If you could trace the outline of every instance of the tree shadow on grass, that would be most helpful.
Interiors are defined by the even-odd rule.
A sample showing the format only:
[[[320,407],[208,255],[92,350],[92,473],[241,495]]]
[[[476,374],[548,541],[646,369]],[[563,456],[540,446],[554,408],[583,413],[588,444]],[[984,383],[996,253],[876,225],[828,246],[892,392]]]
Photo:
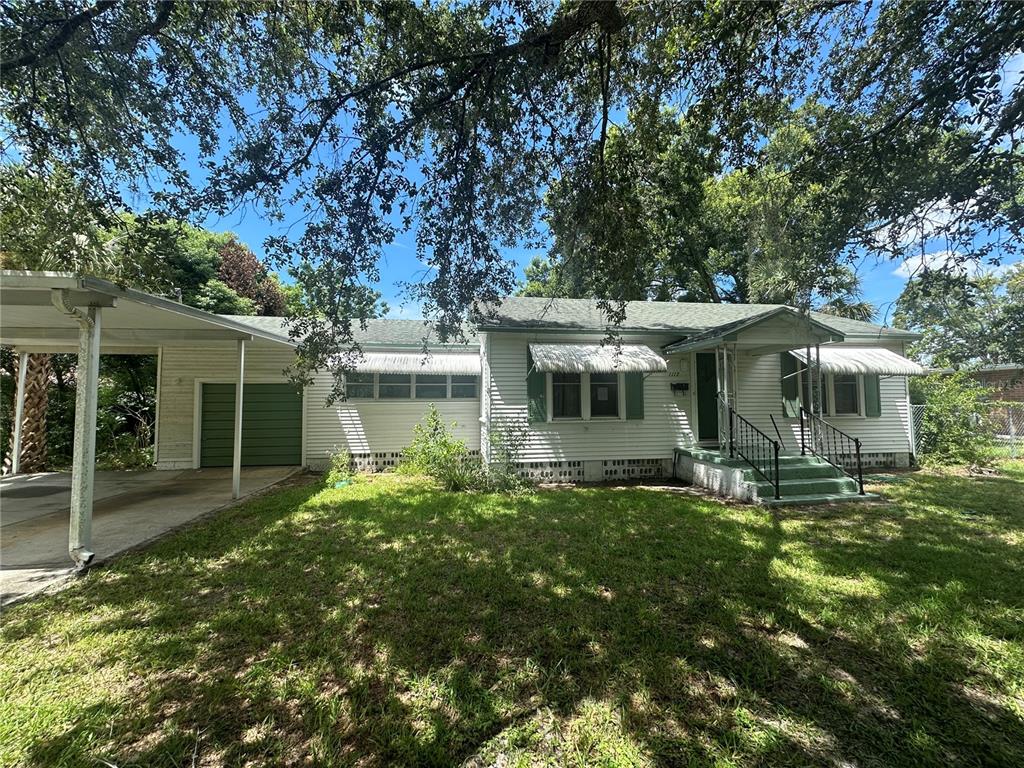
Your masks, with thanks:
[[[500,753],[520,751],[557,762],[628,762],[629,754],[592,743],[580,751],[580,720],[597,705],[618,719],[585,734],[584,741],[619,735],[656,763],[704,763],[722,759],[782,765],[847,761],[851,764],[1018,764],[1024,760],[1024,724],[1006,703],[1006,684],[975,659],[964,632],[1020,644],[1008,617],[1021,607],[1021,581],[993,588],[985,576],[1001,562],[1019,574],[1022,554],[998,536],[958,536],[978,521],[942,521],[880,508],[773,514],[644,489],[548,491],[521,498],[444,494],[414,482],[389,479],[316,496],[307,488],[262,500],[167,541],[14,618],[3,634],[12,642],[31,642],[40,610],[65,610],[96,668],[127,667],[129,683],[113,699],[81,708],[69,729],[34,740],[28,760],[35,765],[74,764],[101,757],[117,765],[180,765],[196,755],[213,764],[487,764]],[[907,633],[907,623],[964,614],[964,626]],[[1004,530],[1024,527],[1018,516]]]

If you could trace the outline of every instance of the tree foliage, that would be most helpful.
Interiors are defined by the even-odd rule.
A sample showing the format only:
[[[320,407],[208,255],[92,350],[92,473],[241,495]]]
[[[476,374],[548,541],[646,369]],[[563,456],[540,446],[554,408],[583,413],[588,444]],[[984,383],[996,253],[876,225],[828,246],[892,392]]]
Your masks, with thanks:
[[[951,374],[932,374],[915,382],[916,393],[926,405],[920,430],[921,458],[927,463],[943,465],[982,465],[991,462],[993,442],[991,430],[984,427],[991,414],[990,390],[974,379],[965,371],[957,371]]]
[[[36,172],[22,165],[0,166],[0,264],[7,269],[27,269],[87,273],[144,288],[156,288],[161,270],[151,242],[153,218],[144,216],[127,217],[107,209],[102,201],[88,195],[69,170],[59,166],[48,172]]]
[[[501,254],[505,247],[538,241],[547,191],[566,178],[598,179],[612,125],[621,114],[656,115],[668,105],[720,144],[723,167],[737,169],[759,163],[765,141],[792,106],[812,100],[827,106],[817,141],[788,173],[812,181],[879,191],[864,198],[880,248],[900,254],[909,240],[943,238],[967,256],[990,258],[1020,242],[1019,128],[1024,110],[1024,82],[1001,78],[1024,37],[1024,4],[890,0],[870,2],[665,3],[514,0],[449,5],[388,0],[364,3],[162,2],[140,3],[14,0],[1,11],[2,113],[11,133],[3,150],[33,168],[67,167],[91,195],[115,201],[120,190],[144,191],[165,214],[197,220],[252,204],[264,215],[281,218],[289,205],[299,205],[303,225],[267,243],[275,259],[298,266],[311,312],[295,328],[309,364],[324,362],[352,339],[352,308],[368,309],[365,286],[377,280],[380,249],[402,231],[414,230],[419,257],[433,268],[429,281],[407,286],[446,335],[457,334],[466,306],[513,288],[512,266]],[[608,297],[634,283],[635,258],[624,252],[581,256]],[[923,157],[943,141],[954,141],[960,163],[923,183],[902,160]]]
[[[251,250],[232,236],[219,250],[219,278],[240,296],[252,301],[254,313],[265,316],[286,316],[288,309],[288,299],[276,276],[272,276]]]
[[[547,260],[537,259],[526,268],[525,295],[614,296],[631,299],[781,303],[809,306],[865,320],[873,314],[873,308],[860,300],[857,276],[846,262],[858,221],[841,182],[822,183],[806,179],[793,171],[818,141],[816,124],[822,108],[811,106],[797,111],[770,136],[758,165],[725,171],[713,137],[671,112],[662,112],[652,121],[636,115],[625,129],[611,129],[601,162],[594,162],[581,177],[566,178],[554,186],[548,202],[554,244]],[[630,268],[617,270],[617,285],[601,284],[609,269],[594,269],[595,262],[612,262],[626,258]]]
[[[1001,274],[986,273],[973,277],[955,269],[927,270],[909,280],[896,304],[895,320],[898,325],[921,332],[922,339],[914,343],[909,350],[912,355],[933,365],[959,367],[974,365],[1011,363],[1024,363],[1024,265],[1018,265]]]

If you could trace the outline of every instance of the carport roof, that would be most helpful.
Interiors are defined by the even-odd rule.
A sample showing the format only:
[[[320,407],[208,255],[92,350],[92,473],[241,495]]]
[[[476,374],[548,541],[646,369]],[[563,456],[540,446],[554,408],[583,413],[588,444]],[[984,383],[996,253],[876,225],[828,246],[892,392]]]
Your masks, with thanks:
[[[286,332],[246,323],[193,308],[171,299],[120,286],[102,279],[65,273],[3,270],[0,274],[0,344],[9,345],[25,351],[59,352],[76,350],[79,336],[78,324],[74,318],[58,307],[60,303],[73,308],[102,307],[101,346],[103,353],[155,353],[158,346],[202,344],[212,342],[244,340],[261,344],[296,346]]]

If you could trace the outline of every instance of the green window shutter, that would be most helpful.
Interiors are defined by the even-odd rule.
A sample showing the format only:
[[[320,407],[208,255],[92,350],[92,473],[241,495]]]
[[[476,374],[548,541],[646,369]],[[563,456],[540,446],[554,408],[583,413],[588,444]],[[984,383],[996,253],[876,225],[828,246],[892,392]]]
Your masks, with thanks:
[[[880,380],[877,374],[864,375],[865,413],[866,417],[880,417],[881,411]]]
[[[546,386],[546,373],[533,370],[533,359],[527,350],[527,383],[528,417],[529,423],[547,422]]]
[[[644,419],[644,378],[642,372],[629,372],[624,374],[625,388],[625,412],[627,420],[640,420]]]
[[[780,357],[781,379],[781,393],[783,414],[787,417],[797,417],[799,413],[799,378],[796,374],[798,369],[797,360],[787,352],[781,352]]]

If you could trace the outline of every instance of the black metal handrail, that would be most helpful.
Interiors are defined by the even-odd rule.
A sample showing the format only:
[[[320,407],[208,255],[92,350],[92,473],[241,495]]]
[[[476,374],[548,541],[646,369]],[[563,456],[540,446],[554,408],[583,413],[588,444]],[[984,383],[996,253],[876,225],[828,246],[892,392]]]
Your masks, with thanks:
[[[860,439],[847,434],[822,418],[800,406],[800,430],[801,454],[805,456],[808,451],[819,457],[857,481],[860,495],[864,495],[863,469]],[[809,441],[806,436],[808,431],[812,433]],[[810,428],[805,428],[805,422]]]
[[[773,427],[779,442],[782,447],[785,447],[785,442],[782,437],[781,433],[775,420],[773,414],[769,414]]]
[[[780,443],[772,439],[731,407],[725,404],[728,411],[728,433],[730,458],[739,457],[752,467],[756,472],[773,486],[775,499],[780,499],[780,478],[779,465]]]

